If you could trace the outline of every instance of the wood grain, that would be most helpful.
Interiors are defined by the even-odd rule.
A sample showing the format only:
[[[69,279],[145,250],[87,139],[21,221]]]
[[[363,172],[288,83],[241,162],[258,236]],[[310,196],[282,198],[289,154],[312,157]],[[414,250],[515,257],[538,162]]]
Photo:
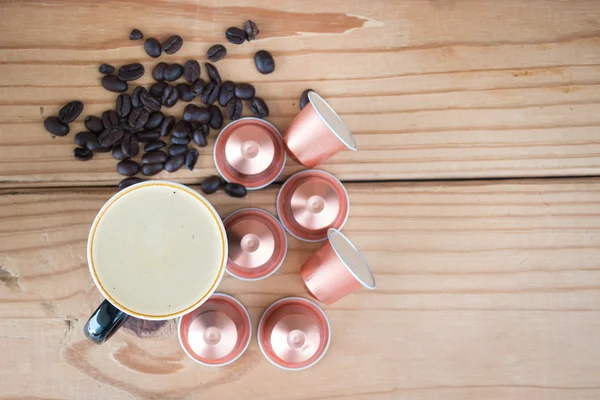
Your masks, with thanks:
[[[162,58],[169,62],[201,59],[209,45],[224,41],[223,29],[252,17],[261,28],[261,39],[241,46],[230,46],[227,58],[217,64],[226,79],[252,82],[271,109],[270,120],[283,131],[298,110],[298,95],[311,86],[331,102],[355,134],[361,151],[342,153],[322,166],[345,180],[368,180],[597,175],[600,171],[600,8],[595,0],[470,1],[460,0],[343,2],[318,0],[249,2],[180,0],[176,1],[34,1],[14,0],[1,3],[0,48],[0,187],[35,186],[113,185],[120,180],[110,155],[102,155],[85,164],[72,159],[72,137],[52,139],[42,128],[42,121],[71,99],[82,99],[86,105],[84,115],[97,114],[113,106],[115,96],[99,87],[98,65],[104,61],[119,65],[132,61],[142,61],[148,70],[152,65],[139,42],[128,41],[128,32],[134,25],[150,36],[164,37],[177,32],[185,38],[184,48],[176,55]],[[192,184],[213,171],[211,148],[203,149],[197,170],[169,175],[170,179]],[[276,56],[276,73],[263,77],[253,69],[252,55],[264,47]],[[72,126],[73,133],[82,129],[81,121]],[[298,168],[290,164],[285,176]],[[151,82],[148,74],[140,83]],[[179,116],[181,106],[172,111]]]
[[[263,358],[254,339],[242,359],[228,367],[212,369],[196,365],[182,354],[171,326],[151,339],[122,330],[104,346],[89,345],[81,332],[85,320],[101,299],[87,271],[85,252],[86,235],[96,212],[113,191],[106,189],[25,189],[0,191],[0,376],[1,398],[222,399],[391,399],[597,399],[600,395],[600,362],[594,349],[600,347],[600,269],[600,179],[544,180],[411,184],[347,184],[353,211],[344,230],[356,243],[372,266],[379,286],[373,291],[362,290],[325,309],[332,323],[333,339],[328,355],[315,367],[297,374],[278,370]],[[248,307],[254,323],[268,304],[286,295],[305,295],[297,270],[317,245],[290,239],[290,252],[280,272],[264,281],[249,283],[226,277],[219,290],[235,295]],[[274,212],[275,187],[236,200],[219,195],[210,198],[223,216],[243,206],[262,207]]]

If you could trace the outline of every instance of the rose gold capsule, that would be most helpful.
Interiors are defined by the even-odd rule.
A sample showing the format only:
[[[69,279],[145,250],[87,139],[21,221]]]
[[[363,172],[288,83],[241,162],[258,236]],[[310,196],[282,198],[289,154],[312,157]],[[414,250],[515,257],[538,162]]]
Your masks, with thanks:
[[[345,223],[348,217],[350,204],[348,195],[342,183],[332,175],[324,171],[318,170],[306,170],[298,173],[289,178],[280,189],[277,199],[277,213],[285,229],[292,235],[300,240],[312,242],[321,241],[327,239],[327,228],[334,227],[340,229]]]
[[[324,312],[314,303],[306,299],[298,297],[287,297],[279,300],[272,304],[264,313],[259,323],[257,333],[259,346],[264,356],[272,363],[280,368],[288,370],[300,370],[308,368],[317,363],[325,354],[329,345],[331,336],[331,330],[329,322]]]
[[[313,168],[344,149],[357,150],[357,144],[352,134],[344,122],[325,100],[315,92],[308,92],[309,103],[296,116],[285,132],[283,138],[287,151],[292,158],[308,168]]]
[[[216,140],[213,154],[215,166],[222,177],[229,182],[240,183],[250,190],[255,190],[266,186],[273,182],[282,172],[286,161],[285,149],[281,135],[273,125],[264,120],[251,117],[246,117],[232,122],[223,128]]]
[[[375,289],[375,279],[365,259],[350,240],[338,230],[333,228],[328,230],[328,240],[301,267],[301,276],[308,291],[313,297],[326,304],[331,304],[362,287],[370,289]]]
[[[231,275],[242,280],[256,280],[263,279],[275,273],[284,261],[287,251],[287,239],[284,229],[279,221],[267,211],[255,208],[247,208],[233,212],[223,221],[227,233],[229,253],[226,270]]]
[[[235,361],[245,352],[250,342],[252,328],[249,314],[243,305],[233,297],[222,293],[214,293],[204,304],[194,311],[181,317],[178,324],[178,335],[181,346],[189,357],[200,364],[208,366],[221,366],[229,364]]]

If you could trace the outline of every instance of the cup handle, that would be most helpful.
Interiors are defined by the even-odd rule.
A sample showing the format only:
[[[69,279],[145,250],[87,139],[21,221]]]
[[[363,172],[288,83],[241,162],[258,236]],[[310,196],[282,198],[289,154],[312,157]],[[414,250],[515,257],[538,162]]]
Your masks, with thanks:
[[[129,315],[120,310],[111,304],[108,300],[104,300],[88,320],[84,327],[84,335],[93,342],[97,344],[101,344],[110,338],[127,319]]]

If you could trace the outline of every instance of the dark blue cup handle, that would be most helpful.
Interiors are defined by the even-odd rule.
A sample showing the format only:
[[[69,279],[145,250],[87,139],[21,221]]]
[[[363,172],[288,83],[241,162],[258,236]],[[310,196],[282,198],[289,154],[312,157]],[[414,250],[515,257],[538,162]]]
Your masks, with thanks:
[[[96,344],[101,344],[108,340],[127,319],[129,315],[120,310],[111,304],[108,300],[104,300],[88,320],[84,327],[84,335]]]

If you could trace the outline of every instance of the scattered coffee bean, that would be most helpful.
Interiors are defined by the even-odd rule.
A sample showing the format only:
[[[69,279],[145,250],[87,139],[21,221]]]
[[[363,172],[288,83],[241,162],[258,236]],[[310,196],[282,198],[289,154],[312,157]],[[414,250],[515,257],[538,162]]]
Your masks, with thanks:
[[[120,161],[124,160],[128,158],[124,153],[122,150],[122,149],[121,145],[115,145],[112,150],[112,155],[115,159]]]
[[[150,112],[152,112],[159,111],[161,107],[161,104],[159,100],[153,97],[150,93],[146,92],[142,92],[140,95],[140,100],[143,106]]]
[[[140,98],[142,93],[147,92],[147,91],[144,87],[140,86],[137,86],[133,91],[131,98],[133,107],[138,107],[142,104]]]
[[[137,133],[138,141],[146,143],[147,142],[151,142],[159,139],[161,134],[157,131],[153,130],[147,130]]]
[[[131,41],[132,40],[138,40],[143,39],[143,35],[141,31],[137,29],[134,28],[130,33],[129,37]]]
[[[127,117],[121,117],[120,116],[118,125],[123,129],[126,131],[132,131],[133,129],[130,125]]]
[[[157,82],[150,86],[149,93],[154,97],[158,99],[160,99],[161,98],[164,91],[167,86],[167,84],[163,82]]]
[[[81,101],[75,100],[77,101],[72,101],[67,104],[59,111],[58,118],[62,123],[68,124],[72,122],[80,115],[83,110],[84,106]]]
[[[87,116],[84,122],[85,127],[90,131],[96,134],[97,134],[101,133],[104,129],[104,127],[101,119],[96,116]]]
[[[164,73],[166,69],[168,66],[168,64],[164,62],[159,62],[154,68],[152,73],[153,79],[161,83],[164,79]]]
[[[122,175],[127,176],[131,176],[135,175],[140,172],[140,165],[134,161],[130,160],[122,160],[124,161],[120,161],[117,165],[117,171]]]
[[[219,86],[215,82],[211,81],[206,84],[206,85],[201,95],[201,100],[204,104],[208,105],[213,104],[216,100],[219,94]]]
[[[79,146],[84,147],[86,146],[88,141],[97,137],[97,135],[91,132],[87,131],[83,131],[78,133],[74,136],[74,142]]]
[[[217,69],[213,65],[209,63],[205,63],[205,69],[207,70],[210,80],[214,82],[219,85],[222,83],[221,78],[219,73]]]
[[[236,120],[240,118],[242,114],[243,110],[243,104],[241,100],[235,97],[233,97],[228,103],[226,109],[228,118],[231,120]]]
[[[73,149],[74,156],[76,160],[85,161],[90,160],[93,156],[93,152],[88,149],[85,147],[78,147]]]
[[[188,121],[184,120],[179,120],[174,126],[172,132],[172,136],[175,137],[179,138],[188,137],[191,133],[191,125]]]
[[[251,40],[255,40],[260,31],[259,30],[254,22],[250,20],[247,20],[244,25],[244,29],[246,36],[246,40],[251,41]]]
[[[234,96],[236,85],[231,81],[226,81],[221,85],[218,99],[219,103],[222,107],[226,107],[226,106],[229,101]]]
[[[216,129],[220,129],[223,125],[223,116],[221,111],[220,108],[214,105],[210,105],[208,109],[210,113],[210,117],[209,124],[211,128]]]
[[[161,164],[144,164],[142,167],[142,174],[146,176],[151,176],[156,174],[160,172],[164,168],[164,164],[160,163]]]
[[[251,110],[254,115],[255,116],[259,118],[264,118],[269,116],[269,109],[267,105],[264,101],[264,100],[259,97],[254,97],[249,101],[249,105]]]
[[[148,55],[152,57],[152,58],[156,58],[160,56],[162,51],[162,49],[161,45],[157,40],[153,38],[150,38],[145,41],[144,47]]]
[[[106,147],[99,144],[98,138],[94,138],[87,141],[86,147],[90,150],[96,153],[103,153],[111,151],[111,147]]]
[[[193,130],[192,139],[194,143],[200,147],[206,147],[208,143],[206,137],[203,133],[202,129],[198,128],[197,128]]]
[[[191,86],[191,90],[193,94],[197,97],[197,96],[201,95],[202,92],[205,86],[205,81],[202,79],[200,78],[194,82]]]
[[[132,107],[131,101],[131,97],[126,93],[122,93],[117,97],[116,106],[116,111],[118,116],[121,117],[127,117],[131,111]]]
[[[197,162],[198,156],[198,152],[196,149],[192,149],[187,152],[187,153],[185,157],[185,164],[187,169],[191,171],[193,170]]]
[[[260,50],[255,54],[254,59],[256,67],[259,72],[263,74],[269,74],[273,72],[275,68],[275,64],[274,60],[272,56],[268,51],[264,50]]]
[[[123,137],[121,143],[121,147],[123,154],[127,157],[135,157],[139,152],[139,140],[136,133],[126,133]]]
[[[128,87],[127,82],[121,81],[117,76],[111,75],[104,75],[101,81],[102,85],[106,90],[119,93],[127,91]]]
[[[201,190],[206,194],[210,194],[215,193],[218,189],[222,187],[224,183],[221,177],[217,176],[216,174],[205,179],[201,184]]]
[[[166,144],[164,141],[160,140],[156,140],[146,144],[144,147],[144,151],[147,152],[149,152],[160,149],[166,146]]]
[[[115,69],[112,65],[104,63],[102,64],[101,64],[99,68],[99,72],[106,75],[109,75],[114,73]]]
[[[177,102],[179,98],[178,90],[173,86],[167,86],[164,91],[161,100],[162,105],[163,105],[169,108],[173,107]]]
[[[195,128],[199,130],[200,130],[205,137],[207,137],[208,136],[210,132],[210,128],[208,124],[206,123],[202,123],[204,124],[200,124]]]
[[[234,92],[236,97],[243,100],[248,100],[254,97],[255,93],[255,89],[251,84],[243,83],[239,83],[235,86],[235,90]]]
[[[171,139],[172,144],[179,145],[186,145],[190,143],[190,137],[188,136],[182,137],[178,137],[172,136]]]
[[[146,109],[141,107],[137,107],[132,110],[129,116],[129,124],[136,130],[141,129],[147,122],[149,118],[149,113]],[[151,98],[150,96],[147,97]]]
[[[173,35],[167,39],[163,42],[162,47],[165,53],[168,54],[173,54],[177,52],[182,47],[183,43],[183,41],[181,37],[177,35]]]
[[[227,183],[225,186],[225,191],[229,196],[239,198],[245,197],[247,193],[247,191],[246,187],[240,184],[236,183]]]
[[[169,116],[164,119],[162,123],[160,128],[160,132],[159,136],[161,137],[165,137],[169,135],[174,126],[176,122],[176,120],[174,116]]]
[[[180,64],[175,63],[169,65],[166,68],[164,72],[164,79],[167,81],[171,82],[176,80],[180,78],[183,74],[184,70],[182,65]]]
[[[105,129],[109,129],[114,126],[118,126],[119,124],[119,120],[116,111],[112,110],[107,110],[102,113],[102,119],[103,125]]]
[[[106,147],[111,147],[122,139],[125,133],[123,129],[117,125],[108,128],[98,136],[98,141],[101,146]]]
[[[208,49],[206,54],[208,59],[212,62],[216,62],[222,59],[226,56],[227,52],[226,48],[219,44],[217,44],[212,46]]]
[[[181,154],[182,155],[173,156],[169,157],[168,161],[165,163],[164,168],[167,172],[172,173],[180,169],[183,165],[185,161],[185,155]]]
[[[130,177],[122,180],[119,184],[119,190],[122,190],[128,187],[138,183],[143,182],[143,180],[139,178],[135,177]]]
[[[299,104],[301,111],[309,102],[308,93],[314,90],[311,89],[307,89],[303,91],[300,97]]]
[[[118,78],[123,81],[131,81],[136,80],[143,76],[145,72],[144,66],[139,63],[132,63],[134,64],[129,64],[119,67]]]
[[[178,93],[179,99],[183,101],[188,102],[192,101],[196,96],[191,90],[191,86],[183,83],[181,83],[176,85],[176,89]]]
[[[176,156],[183,155],[187,153],[188,149],[186,145],[171,145],[168,149],[168,153],[172,156]]]
[[[233,44],[237,44],[238,45],[243,43],[246,39],[246,33],[242,29],[235,27],[231,27],[226,30],[226,37],[229,42]]]
[[[199,107],[193,104],[189,104],[184,108],[183,117],[185,121],[197,123],[205,123],[209,121],[211,117],[210,111],[204,107]]]
[[[147,122],[144,126],[144,129],[148,130],[152,130],[156,129],[160,126],[164,119],[164,115],[161,111],[156,111],[151,113]]]
[[[164,163],[166,162],[168,158],[167,154],[162,151],[158,150],[156,151],[148,152],[142,156],[142,163],[145,164],[149,164]]]
[[[199,79],[201,72],[200,64],[195,60],[190,60],[186,61],[183,68],[184,68],[184,79],[190,83],[194,83],[197,79]]]

